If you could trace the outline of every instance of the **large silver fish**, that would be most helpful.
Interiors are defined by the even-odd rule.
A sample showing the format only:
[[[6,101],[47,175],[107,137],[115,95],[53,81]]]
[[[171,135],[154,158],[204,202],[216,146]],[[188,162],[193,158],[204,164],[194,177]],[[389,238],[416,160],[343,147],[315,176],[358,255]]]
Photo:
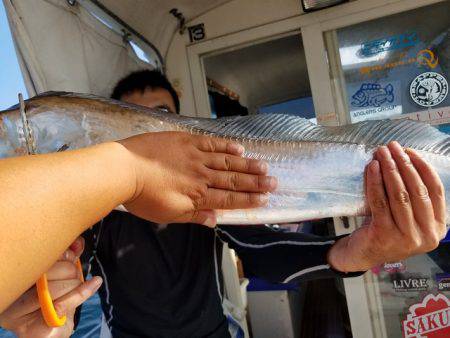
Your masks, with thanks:
[[[253,224],[290,222],[317,218],[361,215],[364,211],[363,176],[365,165],[369,163],[377,146],[396,140],[402,145],[418,150],[438,172],[445,186],[446,195],[450,197],[450,137],[427,124],[404,120],[367,121],[343,127],[325,127],[317,126],[301,118],[285,115],[259,115],[225,118],[216,120],[184,117],[161,111],[88,95],[65,93],[48,93],[26,101],[26,110],[38,153],[53,152],[65,147],[73,149],[118,139],[145,132],[177,130],[235,139],[245,146],[247,157],[267,160],[270,165],[270,174],[279,177],[279,189],[270,196],[268,207],[263,208],[220,212],[219,222],[223,224]],[[20,114],[18,107],[1,112],[0,137],[0,158],[27,154]],[[447,201],[447,215],[450,216],[450,207]]]

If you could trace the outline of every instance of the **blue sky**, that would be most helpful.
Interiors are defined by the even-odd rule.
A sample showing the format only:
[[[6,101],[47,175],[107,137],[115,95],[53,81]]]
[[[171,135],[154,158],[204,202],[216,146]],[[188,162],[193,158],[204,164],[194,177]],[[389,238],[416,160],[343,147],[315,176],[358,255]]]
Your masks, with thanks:
[[[17,95],[19,92],[23,93],[25,97],[28,97],[18,63],[6,16],[2,0],[0,3],[0,78],[0,111],[18,102]]]

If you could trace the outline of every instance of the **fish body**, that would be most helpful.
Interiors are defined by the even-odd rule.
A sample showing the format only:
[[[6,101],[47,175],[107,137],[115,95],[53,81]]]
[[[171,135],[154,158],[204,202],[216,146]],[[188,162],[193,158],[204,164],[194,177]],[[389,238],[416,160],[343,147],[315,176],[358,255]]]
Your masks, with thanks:
[[[395,139],[403,146],[415,149],[437,170],[445,186],[446,194],[450,197],[450,137],[427,124],[405,120],[366,121],[347,126],[335,127],[317,126],[304,119],[288,115],[261,115],[241,116],[218,119],[189,118],[166,112],[87,95],[66,93],[54,93],[36,97],[26,101],[26,111],[38,153],[54,152],[62,148],[75,149],[127,137],[145,132],[178,131],[229,138],[240,142],[245,148],[245,157],[266,160],[270,167],[270,175],[278,177],[279,187],[269,198],[269,203],[267,207],[245,210],[224,210],[219,212],[219,224],[254,224],[291,222],[317,218],[364,215],[364,195],[363,180],[365,167],[371,160],[376,147]],[[27,154],[19,111],[16,107],[0,113],[0,158]],[[450,215],[450,207],[447,201],[447,215]]]
[[[383,88],[380,84],[372,83],[366,83],[361,85],[360,89],[352,96],[353,102],[352,100],[351,104],[356,107],[379,107],[385,103],[392,103],[394,100],[393,86],[390,83]]]

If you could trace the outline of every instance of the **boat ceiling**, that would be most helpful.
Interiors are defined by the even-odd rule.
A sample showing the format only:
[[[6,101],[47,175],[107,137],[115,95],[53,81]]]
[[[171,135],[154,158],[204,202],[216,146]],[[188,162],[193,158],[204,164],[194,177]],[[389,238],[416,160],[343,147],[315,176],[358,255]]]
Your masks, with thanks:
[[[164,56],[171,40],[178,27],[178,21],[170,12],[171,9],[175,8],[184,15],[187,23],[193,19],[225,3],[230,2],[230,0],[98,0],[103,5],[132,27],[155,45]]]

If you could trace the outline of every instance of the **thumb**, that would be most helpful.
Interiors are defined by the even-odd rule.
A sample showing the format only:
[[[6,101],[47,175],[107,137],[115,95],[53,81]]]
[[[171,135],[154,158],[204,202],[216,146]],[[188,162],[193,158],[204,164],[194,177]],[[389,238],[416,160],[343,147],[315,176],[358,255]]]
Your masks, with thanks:
[[[59,316],[65,315],[68,313],[74,312],[75,309],[89,298],[98,290],[102,283],[102,278],[96,276],[91,279],[81,284],[76,288],[70,292],[63,296],[57,299],[54,304],[56,310]]]

